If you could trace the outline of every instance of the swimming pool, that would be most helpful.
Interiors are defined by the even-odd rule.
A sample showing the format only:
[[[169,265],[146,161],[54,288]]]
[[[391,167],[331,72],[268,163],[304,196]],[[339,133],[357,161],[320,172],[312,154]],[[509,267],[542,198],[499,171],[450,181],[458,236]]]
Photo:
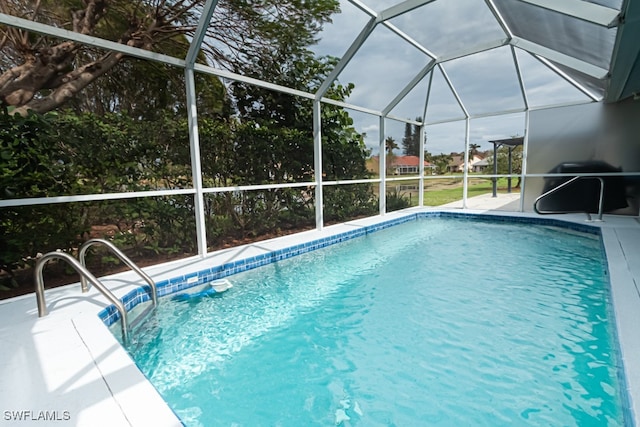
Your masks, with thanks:
[[[232,276],[234,288],[218,297],[186,302],[162,301],[160,308],[128,348],[138,365],[187,425],[334,425],[398,425],[435,424],[511,425],[521,423],[552,425],[623,424],[625,404],[608,286],[599,236],[546,227],[429,217]]]

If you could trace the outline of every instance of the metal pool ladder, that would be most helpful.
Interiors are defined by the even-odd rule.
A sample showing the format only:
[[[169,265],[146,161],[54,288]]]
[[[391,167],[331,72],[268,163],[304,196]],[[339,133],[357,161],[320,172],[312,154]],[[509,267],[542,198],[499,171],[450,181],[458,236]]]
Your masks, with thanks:
[[[45,317],[48,313],[44,293],[44,287],[43,270],[45,265],[52,259],[60,259],[69,263],[80,276],[81,280],[81,289],[83,293],[88,291],[88,282],[94,286],[115,306],[119,313],[121,318],[121,326],[123,342],[128,343],[129,331],[143,320],[157,305],[157,289],[154,281],[121,251],[114,245],[110,242],[102,239],[90,239],[83,244],[79,251],[79,261],[72,256],[66,253],[56,251],[48,253],[39,258],[36,263],[34,275],[35,275],[37,304],[39,317]],[[144,279],[149,285],[151,293],[152,305],[148,307],[139,315],[136,318],[132,324],[129,323],[126,309],[122,301],[119,299],[86,268],[85,258],[86,252],[89,247],[97,244],[104,245],[124,263]]]
[[[604,179],[598,176],[575,176],[569,180],[553,188],[536,198],[533,204],[533,208],[536,213],[541,214],[566,213],[571,213],[575,211],[539,211],[538,204],[541,200],[580,179],[596,179],[600,182],[600,187],[598,207],[598,218],[594,221],[603,221],[603,210],[604,188]],[[592,221],[591,214],[587,210],[586,214],[589,221]]]

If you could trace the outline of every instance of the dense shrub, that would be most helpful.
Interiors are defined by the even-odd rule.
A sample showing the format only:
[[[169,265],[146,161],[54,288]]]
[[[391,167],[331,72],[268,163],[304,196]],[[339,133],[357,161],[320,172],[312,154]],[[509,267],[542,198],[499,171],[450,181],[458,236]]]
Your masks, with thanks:
[[[42,197],[166,189],[190,188],[192,184],[187,119],[160,115],[152,120],[137,120],[125,114],[98,115],[85,113],[60,112],[41,116],[31,114],[27,117],[0,114],[0,190],[2,199]],[[193,195],[168,196],[0,208],[0,268],[10,276],[14,270],[32,265],[37,254],[57,250],[72,252],[87,238],[107,236],[133,257],[163,254],[195,253],[196,248],[195,209]],[[205,185],[213,187],[313,181],[313,142],[310,132],[293,128],[260,126],[253,122],[224,121],[203,117],[199,124],[203,180]],[[206,230],[210,245],[237,238],[256,238],[313,226],[315,215],[313,187],[297,187],[228,192],[205,195]],[[322,142],[326,146],[324,164],[327,180],[368,177],[364,164],[367,153],[354,130],[339,133],[336,129],[335,138]],[[324,187],[325,220],[340,221],[377,212],[377,203],[369,184]],[[115,262],[114,258],[90,252],[89,261],[106,264]]]
[[[31,114],[25,117],[19,116],[10,116],[5,112],[0,114],[0,193],[3,199],[30,198],[58,196],[71,193],[75,185],[75,176],[67,161],[61,142],[55,138],[55,115],[42,116]],[[76,219],[83,216],[82,205],[73,204],[53,204],[45,206],[0,207],[0,269],[11,274],[15,269],[34,264],[37,253],[57,249],[70,249],[78,244],[81,234],[86,231],[86,225]]]
[[[340,222],[360,217],[373,215],[378,212],[378,202],[374,195],[370,184],[355,184],[349,185],[326,186],[324,190],[324,217],[327,222]]]
[[[404,209],[410,207],[411,203],[410,198],[403,194],[399,191],[395,189],[386,193],[386,211],[389,212]]]

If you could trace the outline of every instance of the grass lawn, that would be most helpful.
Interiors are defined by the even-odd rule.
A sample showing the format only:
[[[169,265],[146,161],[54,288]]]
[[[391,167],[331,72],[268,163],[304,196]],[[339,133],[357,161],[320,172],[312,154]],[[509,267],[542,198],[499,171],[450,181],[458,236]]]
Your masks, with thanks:
[[[426,191],[424,193],[424,202],[425,206],[437,206],[456,201],[461,200],[463,196],[463,191],[462,180],[448,180],[444,181],[438,180],[430,180],[425,182]],[[487,179],[469,179],[468,198],[492,192],[492,182]],[[418,199],[416,191],[401,191],[402,196],[410,199],[412,206],[418,206]],[[498,181],[498,193],[507,193],[507,178],[500,178]],[[519,192],[519,188],[514,188],[517,180],[512,180],[512,192]],[[408,182],[403,184],[411,185]]]
[[[425,191],[424,196],[424,202],[426,206],[438,206],[459,200],[461,200],[463,194],[462,181],[457,188],[449,188]],[[483,179],[476,180],[470,180],[467,193],[468,198],[492,192],[492,184],[489,180]],[[500,178],[498,181],[497,193],[507,193],[507,178]],[[512,181],[512,192],[519,192],[520,188],[513,188],[516,180]],[[417,205],[417,199],[413,204],[414,206]]]
[[[425,180],[424,202],[425,206],[438,206],[463,199],[463,185],[462,178],[454,177],[449,178],[431,179]],[[476,178],[469,176],[468,196],[469,198],[492,192],[492,180],[485,178]],[[402,181],[388,182],[387,187],[387,193],[392,192],[398,187],[402,186],[406,188],[412,186],[418,187],[419,179]],[[409,199],[411,206],[418,206],[418,192],[416,189],[408,190],[400,189],[399,192],[403,198]],[[497,189],[498,193],[507,193],[508,178],[498,178]],[[519,193],[520,189],[515,187],[518,178],[512,178],[512,193]],[[378,195],[378,187],[376,184],[373,188],[374,194]]]

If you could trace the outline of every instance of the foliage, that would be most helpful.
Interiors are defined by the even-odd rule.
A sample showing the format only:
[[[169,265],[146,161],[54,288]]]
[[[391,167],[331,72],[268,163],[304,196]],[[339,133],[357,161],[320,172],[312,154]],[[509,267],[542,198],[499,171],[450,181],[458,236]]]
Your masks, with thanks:
[[[363,137],[354,130],[352,120],[344,110],[331,106],[322,106],[322,122],[323,136],[322,140],[323,158],[323,172],[326,180],[356,179],[369,178],[370,174],[366,167],[366,160],[371,152],[366,148]]]
[[[54,150],[47,150],[51,145],[56,143],[55,139],[51,137],[52,126],[47,117],[31,114],[27,116],[14,119],[6,112],[0,114],[0,161],[2,162],[0,170],[0,189],[3,198],[38,197],[44,197],[62,194],[66,190],[64,182],[65,166]]]
[[[46,117],[33,114],[13,117],[5,113],[0,113],[0,191],[4,199],[56,196],[71,193],[74,177],[57,150],[52,150],[53,146],[61,146],[54,136],[53,116]],[[86,229],[74,219],[82,216],[81,207],[60,204],[43,207],[39,206],[21,207],[7,207],[0,209],[0,269],[11,272],[17,268],[33,263],[38,251],[49,248],[67,249],[77,245],[79,235]]]
[[[405,126],[405,133],[402,141],[403,153],[406,155],[408,155],[420,157],[420,133],[421,129],[420,126],[414,124],[406,123]],[[423,121],[419,116],[415,121]]]
[[[451,154],[439,154],[437,155],[431,155],[429,162],[436,166],[436,173],[440,175],[448,172],[448,167],[450,163],[453,159]]]
[[[125,113],[134,118],[141,120],[156,120],[166,116],[183,117],[186,110],[186,90],[183,69],[164,64],[125,57],[120,63],[93,84],[88,86],[69,100],[67,106],[77,112],[90,112],[100,115],[111,113]],[[226,86],[215,76],[198,73],[195,76],[197,91],[196,103],[200,116],[223,119],[231,115],[231,104],[226,92]]]
[[[276,182],[309,181],[313,179],[313,104],[308,100],[283,93],[253,88],[241,82],[232,85],[234,98],[243,124],[243,129],[255,129],[248,145],[235,147],[237,151],[249,153],[238,161],[244,165],[251,165],[263,172],[261,176]],[[325,180],[359,179],[370,177],[366,167],[366,160],[370,153],[365,145],[363,136],[354,129],[352,118],[341,108],[333,105],[323,104],[320,109],[321,121],[323,176]],[[309,52],[293,47],[287,47],[293,51],[281,55],[277,61],[260,62],[246,71],[255,78],[265,78],[265,73],[276,76],[275,83],[302,90],[315,92],[338,61],[333,57],[315,58]],[[374,196],[370,185],[362,185],[350,196],[344,195],[344,189],[324,188],[325,217],[331,221],[373,212],[369,208]],[[326,96],[338,100],[345,100],[353,89],[353,85],[334,84],[328,90]],[[310,200],[310,193],[293,199],[300,201]],[[260,135],[278,133],[266,142]],[[284,133],[275,129],[290,129]],[[311,211],[302,217],[311,216]],[[313,208],[307,204],[306,209]],[[285,176],[281,170],[287,171]],[[287,192],[275,191],[280,194]]]
[[[124,113],[99,116],[87,113],[77,115],[70,112],[59,113],[56,123],[56,138],[65,142],[62,153],[68,166],[74,168],[74,174],[79,177],[74,194],[101,193],[154,189],[183,188],[190,185],[189,149],[186,124],[186,120],[176,121],[170,117],[162,116],[153,121],[133,119]]]
[[[67,103],[97,80],[119,66],[123,67],[91,97],[85,92],[84,103],[91,108],[100,108],[127,105],[131,100],[149,93],[160,94],[155,99],[161,101],[164,92],[144,92],[128,84],[132,79],[154,70],[150,64],[139,67],[128,77],[127,69],[131,64],[122,65],[125,55],[120,53],[106,52],[74,42],[35,34],[8,26],[0,27],[0,46],[4,52],[0,62],[0,104],[18,107],[13,111],[23,114],[30,109],[39,112],[51,111]],[[0,12],[21,17],[87,35],[96,36],[130,46],[184,58],[201,15],[205,0],[160,2],[148,0],[94,0],[63,2],[47,1],[0,2]],[[246,70],[246,66],[260,62],[277,64],[291,57],[292,50],[311,45],[322,26],[339,7],[338,0],[306,2],[298,0],[279,0],[258,2],[231,1],[217,3],[206,33],[198,61],[229,69]],[[120,91],[118,75],[124,78],[126,88],[133,90],[131,96]],[[156,82],[173,82],[174,80],[161,79]],[[143,111],[139,104],[132,109]],[[155,83],[144,83],[149,87]]]
[[[497,158],[498,174],[509,174],[509,146],[500,146],[497,151]],[[523,145],[512,147],[511,151],[512,165],[512,174],[521,174],[522,169]],[[493,173],[493,156],[489,160],[489,170]]]
[[[193,186],[183,70],[169,66],[130,58],[118,54],[0,26],[0,43],[5,54],[0,59],[0,104],[16,106],[2,116],[0,190],[4,199],[187,188]],[[225,86],[217,77],[196,73],[198,124],[203,182],[208,188],[313,181],[315,173],[322,173],[326,180],[369,178],[364,161],[370,154],[347,112],[339,107],[325,104],[321,107],[323,171],[314,171],[312,101],[303,98],[238,82]],[[37,253],[60,249],[72,252],[83,239],[103,233],[132,255],[190,253],[195,250],[195,203],[192,194],[95,202],[49,204],[44,208],[1,208],[0,213],[3,240],[0,250],[0,269],[10,272],[31,262]],[[289,0],[274,2],[221,2],[216,8],[197,62],[217,65],[243,74],[304,91],[315,91],[337,63],[337,58],[315,58],[308,48],[322,25],[339,6],[336,0],[309,2]],[[0,12],[29,17],[40,22],[183,58],[204,0],[166,2],[107,0],[60,2],[45,0],[32,9],[30,2],[0,3]],[[207,236],[212,246],[224,240],[257,236],[313,225],[315,216],[314,186],[207,194],[204,203]],[[370,184],[324,187],[325,219],[340,220],[375,213],[378,207]],[[354,85],[333,84],[324,96],[339,100],[347,99]],[[50,112],[45,115],[27,114],[28,111]]]
[[[204,181],[207,186],[221,186],[297,182],[311,179],[312,167],[312,144],[299,130],[279,127],[262,127],[253,121],[223,123],[212,120],[201,120],[199,125],[202,154],[202,166]],[[212,244],[214,238],[229,235],[239,237],[256,236],[271,231],[308,223],[313,217],[313,210],[305,190],[281,188],[275,189],[228,193],[208,198],[205,207],[208,235]]]
[[[387,192],[385,202],[386,200],[386,211],[389,212],[404,209],[410,207],[411,203],[410,198],[405,195],[401,192],[396,189]]]
[[[324,176],[326,180],[340,180],[369,178],[371,174],[366,167],[366,160],[371,153],[365,146],[363,136],[357,133],[353,127],[353,122],[346,112],[339,108],[323,104],[322,110],[323,148],[323,164]],[[371,215],[377,213],[377,201],[374,196],[372,184],[353,184],[324,187],[324,216],[329,221],[342,221],[361,216]],[[340,88],[346,98],[352,87],[347,90]]]
[[[370,184],[353,184],[349,185],[344,185],[328,186],[324,188],[324,217],[327,222],[339,222],[363,216],[368,216],[377,213],[378,203],[375,198]]]
[[[385,138],[385,147],[386,153],[385,166],[386,166],[385,170],[387,175],[393,175],[395,172],[395,167],[394,165],[396,156],[393,150],[399,148],[393,137],[389,136]]]
[[[477,150],[481,147],[480,145],[475,143],[471,143],[470,145],[469,143],[469,158],[471,158],[475,155],[479,154],[479,150]]]
[[[180,188],[190,184],[189,154],[184,127],[173,126],[171,120],[161,118],[152,123],[135,121],[125,114],[100,116],[89,114],[76,115],[70,112],[61,112],[44,116],[33,114],[27,116],[0,114],[0,188],[4,199],[58,196],[62,195],[130,191],[154,188]],[[135,199],[122,202],[55,204],[44,207],[0,208],[0,227],[3,241],[0,247],[0,267],[8,272],[32,263],[37,253],[60,249],[70,251],[86,238],[93,225],[105,224],[117,224],[121,231],[114,236],[139,254],[148,249],[161,247],[171,251],[193,250],[195,238],[193,234],[193,202],[175,198]]]
[[[387,155],[391,155],[393,154],[393,150],[399,148],[394,138],[390,136],[389,136],[385,138],[385,149],[387,153]]]
[[[32,197],[136,191],[155,189],[187,188],[192,184],[186,119],[177,120],[160,115],[156,120],[136,120],[125,114],[78,114],[66,111],[44,116],[3,115],[0,183],[4,198]],[[195,248],[195,210],[192,196],[168,196],[87,203],[58,204],[40,208],[1,208],[0,212],[3,240],[1,256],[2,270],[9,271],[28,265],[37,253],[60,249],[71,252],[99,226],[113,225],[118,228],[109,236],[133,256],[193,252]],[[254,122],[225,122],[205,117],[200,120],[203,177],[207,186],[221,186],[299,182],[312,179],[313,169],[312,139],[302,130],[281,127],[262,127]],[[274,189],[227,193],[207,198],[204,208],[211,245],[218,239],[254,237],[274,232],[313,225],[315,215],[313,188],[279,188]],[[368,177],[364,162],[367,153],[358,135],[351,129],[340,131],[339,127],[351,120],[342,110],[327,110],[324,115],[336,138],[326,142],[325,161],[328,179]],[[360,184],[343,188],[325,188],[325,198],[328,220],[341,220],[376,212],[376,205],[370,184]]]

